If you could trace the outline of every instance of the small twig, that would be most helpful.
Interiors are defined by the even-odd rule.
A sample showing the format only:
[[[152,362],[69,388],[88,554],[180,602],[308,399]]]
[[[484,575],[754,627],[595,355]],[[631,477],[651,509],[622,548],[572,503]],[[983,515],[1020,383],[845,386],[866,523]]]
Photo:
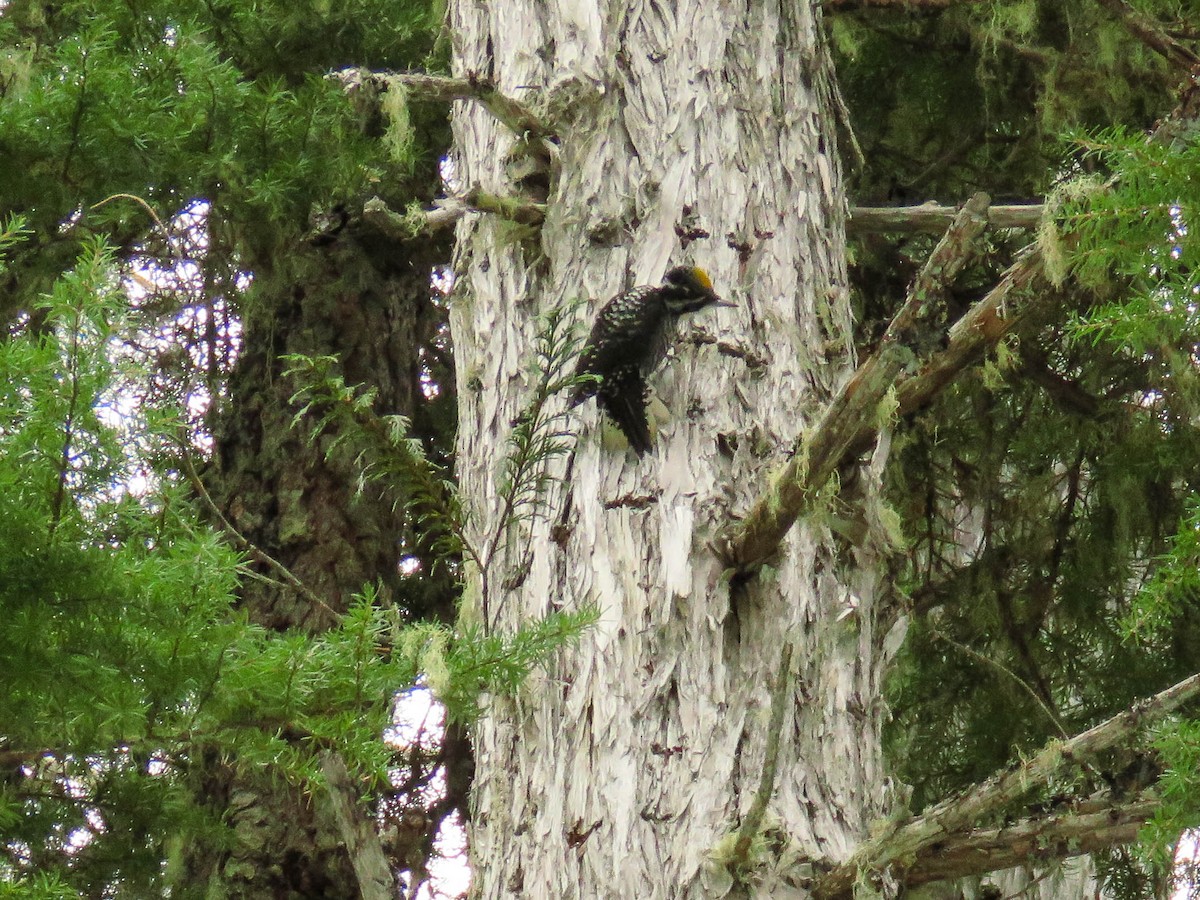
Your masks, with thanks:
[[[1058,717],[1045,701],[1029,683],[1003,664],[984,655],[944,634],[935,628],[931,628],[930,633],[939,640],[943,641],[964,654],[981,663],[995,669],[1015,682],[1033,698],[1059,733],[1064,740],[1068,735]]]
[[[80,318],[80,310],[76,307],[72,332],[68,371],[71,383],[70,395],[63,425],[63,438],[56,489],[52,500],[51,515],[48,531],[49,537],[53,538],[61,521],[71,463],[71,450],[75,437],[75,421],[78,411],[80,388],[79,356]]]
[[[750,850],[753,840],[759,834],[776,783],[780,745],[784,716],[791,693],[791,665],[793,646],[790,640],[784,644],[781,654],[779,673],[772,698],[771,713],[767,735],[764,762],[759,784],[752,804],[744,819],[732,852],[732,861],[735,868],[743,869],[748,867]]]
[[[132,200],[142,207],[152,219],[163,234],[169,246],[171,246],[170,233],[154,209],[150,206],[148,202],[139,196],[128,193],[115,193],[90,206],[89,209],[95,210],[116,199],[125,199]]]

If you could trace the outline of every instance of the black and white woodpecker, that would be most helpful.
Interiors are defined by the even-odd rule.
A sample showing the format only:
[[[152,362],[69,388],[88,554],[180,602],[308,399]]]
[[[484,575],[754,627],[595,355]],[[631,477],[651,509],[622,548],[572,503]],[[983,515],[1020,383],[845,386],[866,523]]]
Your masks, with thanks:
[[[718,297],[705,270],[694,267],[680,266],[669,270],[661,286],[639,286],[613,298],[600,310],[578,362],[575,374],[596,376],[597,381],[577,388],[571,402],[572,408],[594,394],[601,408],[611,417],[639,456],[651,449],[651,438],[646,412],[647,395],[646,379],[664,358],[674,337],[680,316],[712,306],[737,306]]]

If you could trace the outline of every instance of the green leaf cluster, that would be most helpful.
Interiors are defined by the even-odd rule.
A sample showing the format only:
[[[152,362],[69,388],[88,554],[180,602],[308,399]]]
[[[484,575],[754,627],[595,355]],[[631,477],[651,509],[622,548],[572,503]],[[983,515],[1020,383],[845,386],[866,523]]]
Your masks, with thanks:
[[[512,634],[488,632],[482,625],[465,626],[456,637],[445,627],[432,624],[418,624],[407,630],[402,641],[402,651],[419,659],[422,672],[435,694],[446,706],[452,718],[473,722],[484,708],[480,699],[490,695],[506,696],[517,693],[531,670],[546,663],[561,649],[577,642],[582,633],[598,621],[600,611],[592,606],[575,611],[554,613],[530,622]]]
[[[1060,232],[1071,237],[1067,260],[1069,273],[1103,293],[1116,279],[1123,289],[1119,297],[1101,302],[1076,319],[1074,332],[1082,339],[1098,340],[1103,336],[1137,354],[1153,353],[1164,346],[1183,347],[1200,336],[1196,305],[1200,284],[1196,261],[1200,256],[1200,238],[1193,223],[1200,212],[1194,181],[1200,169],[1200,143],[1148,141],[1144,135],[1115,127],[1089,135],[1075,135],[1071,144],[1096,173],[1087,180],[1092,189],[1071,191],[1069,182],[1056,206]],[[1176,358],[1174,378],[1187,377],[1194,367],[1184,359]]]
[[[138,377],[135,359],[121,353],[118,339],[131,314],[121,295],[110,250],[94,241],[42,303],[36,328],[24,326],[0,344],[0,622],[0,761],[15,774],[0,787],[0,843],[9,849],[0,867],[0,890],[46,897],[105,890],[144,897],[161,891],[166,844],[186,836],[218,847],[234,838],[197,803],[201,761],[219,757],[246,781],[285,782],[307,791],[320,791],[320,751],[337,750],[361,779],[384,787],[393,753],[381,739],[391,720],[393,697],[425,674],[454,717],[469,719],[478,714],[480,695],[513,692],[532,666],[544,663],[594,619],[590,612],[551,616],[512,636],[489,638],[436,625],[403,628],[397,611],[367,586],[335,627],[318,636],[255,627],[236,607],[241,561],[224,538],[203,523],[166,449],[184,432],[179,415],[114,414],[122,387]],[[154,459],[131,458],[131,447],[159,447]],[[0,240],[12,245],[19,223],[12,223]]]
[[[505,500],[505,508],[498,528],[507,529],[544,513],[548,492],[553,482],[547,466],[552,459],[569,454],[574,442],[574,432],[568,425],[568,412],[550,408],[550,398],[595,380],[593,376],[575,376],[572,367],[583,344],[577,314],[584,301],[578,300],[549,309],[539,317],[531,361],[528,366],[528,375],[533,387],[508,436],[508,451],[504,459],[504,468],[498,482],[498,492]]]
[[[377,139],[385,125],[372,113],[358,110],[329,71],[351,64],[382,68],[441,67],[446,53],[436,45],[442,17],[437,3],[366,0],[338,3],[263,4],[164,0],[129,2],[15,0],[0,18],[0,214],[21,213],[39,238],[13,260],[23,279],[0,307],[32,302],[74,258],[74,242],[95,231],[120,247],[142,238],[147,224],[141,210],[128,202],[99,203],[121,192],[142,197],[166,219],[201,200],[210,214],[208,248],[238,253],[259,279],[287,275],[288,255],[278,252],[305,231],[312,211],[373,194],[399,206],[437,189],[429,176],[446,141],[445,111],[417,105],[411,110],[409,155],[400,160]]]

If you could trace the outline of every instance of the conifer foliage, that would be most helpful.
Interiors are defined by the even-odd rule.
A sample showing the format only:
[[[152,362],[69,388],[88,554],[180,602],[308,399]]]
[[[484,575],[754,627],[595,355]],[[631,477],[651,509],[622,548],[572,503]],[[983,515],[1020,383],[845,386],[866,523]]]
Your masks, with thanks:
[[[423,879],[439,821],[466,809],[461,775],[446,775],[440,752],[384,743],[397,693],[432,685],[455,723],[474,719],[481,691],[503,695],[585,625],[588,615],[552,616],[513,636],[454,630],[447,592],[459,578],[454,486],[430,477],[446,465],[453,408],[452,370],[431,279],[448,254],[443,241],[400,250],[344,212],[373,195],[401,208],[440,190],[435,167],[445,145],[444,109],[357,109],[328,73],[348,60],[376,66],[438,68],[437,10],[428,5],[367,2],[324,7],[218,3],[17,3],[0,4],[0,319],[0,754],[0,895],[35,896],[194,894],[209,889],[360,896],[353,876],[338,884],[316,851],[282,867],[279,848],[230,811],[229,798],[281,795],[294,805],[277,826],[300,835],[313,809],[332,872],[351,871],[347,850],[369,856],[351,837],[376,832],[360,800],[381,809],[382,820],[431,815],[430,829],[388,849],[414,892]],[[253,502],[231,460],[254,432],[268,423],[291,471],[318,472],[328,456],[346,480],[340,497],[388,565],[374,572],[352,569],[327,591]],[[388,348],[399,362],[385,400],[329,437],[321,425],[329,405],[307,417],[303,393],[315,388],[282,358],[288,347],[328,366],[329,335],[350,334],[345,305],[371,306],[415,332]],[[377,443],[390,453],[386,498],[365,491]],[[289,623],[263,611],[262,590],[311,611]],[[299,339],[288,335],[295,307],[311,313]],[[378,391],[378,381],[345,389],[346,367],[329,376],[347,391]],[[392,287],[396,274],[417,287],[410,297]],[[397,577],[402,556],[416,564],[411,579]],[[294,285],[309,284],[307,305]]]
[[[414,0],[266,3],[243,0],[0,0],[0,896],[414,896],[429,876],[441,827],[467,825],[471,727],[606,613],[590,607],[550,613],[512,632],[494,627],[507,596],[530,576],[539,534],[564,542],[578,430],[563,404],[586,303],[578,285],[557,287],[568,301],[540,316],[512,368],[528,402],[509,414],[500,469],[472,475],[498,513],[490,524],[458,493],[454,459],[457,393],[492,387],[454,369],[450,222],[487,222],[522,255],[531,279],[547,277],[539,229],[578,227],[555,208],[565,134],[583,135],[594,96],[572,78],[505,97],[482,71],[444,79],[455,42],[442,4]],[[835,534],[845,567],[868,529],[887,531],[879,634],[896,643],[887,675],[885,753],[901,799],[883,838],[920,833],[920,812],[966,793],[995,800],[942,847],[949,869],[930,864],[932,840],[891,849],[866,839],[851,863],[800,865],[815,896],[837,896],[879,874],[908,883],[987,871],[984,863],[954,863],[954,839],[1019,822],[1048,857],[1093,852],[1106,890],[1123,898],[1163,891],[1178,835],[1200,823],[1195,707],[1155,715],[1155,723],[1010,795],[987,791],[996,772],[1033,770],[1054,746],[1200,670],[1199,279],[1200,43],[1195,4],[1171,0],[824,0],[820,14],[845,164],[854,345],[813,349],[852,364],[896,350],[889,327],[913,285],[938,281],[924,267],[956,209],[981,190],[992,196],[988,228],[963,247],[941,308],[925,308],[863,424],[826,461],[832,476],[800,490],[815,429],[788,447],[740,447],[756,463],[786,457],[795,479],[763,479],[761,510]],[[503,164],[515,196],[493,197],[446,168],[451,101],[484,105],[514,138]],[[385,744],[398,692],[430,688],[448,709],[452,725],[432,746]],[[637,224],[597,212],[578,240],[597,254]],[[881,432],[891,451],[865,523],[860,475]],[[730,552],[723,585],[770,584],[771,566]],[[752,885],[758,858],[787,841],[748,833],[734,875]],[[1060,836],[1049,810],[1108,816],[1086,838]],[[694,341],[745,363],[748,380],[763,367],[741,343],[700,335]],[[725,536],[687,553],[748,545],[739,509]],[[696,221],[673,232],[680,250],[711,237]],[[746,265],[748,236],[716,237]],[[624,491],[611,508],[657,502]],[[590,821],[567,836],[587,850]]]

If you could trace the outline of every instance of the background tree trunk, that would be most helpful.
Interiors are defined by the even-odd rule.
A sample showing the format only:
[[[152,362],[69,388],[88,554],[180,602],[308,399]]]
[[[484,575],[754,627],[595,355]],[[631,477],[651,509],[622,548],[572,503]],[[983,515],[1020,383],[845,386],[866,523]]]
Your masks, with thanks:
[[[459,472],[478,544],[495,531],[501,502],[496,487],[509,430],[530,387],[529,365],[537,314],[584,296],[598,302],[635,284],[657,283],[670,264],[701,264],[737,310],[706,311],[684,326],[673,361],[652,380],[672,414],[646,458],[602,448],[593,405],[585,405],[573,476],[551,503],[567,534],[540,520],[528,538],[517,536],[489,563],[487,611],[504,631],[551,609],[597,604],[602,620],[542,681],[529,683],[516,701],[494,701],[478,730],[473,853],[475,876],[483,897],[715,897],[734,889],[730,875],[705,863],[721,839],[736,829],[760,783],[770,700],[785,643],[794,643],[794,678],[784,723],[778,790],[767,819],[776,840],[755,883],[770,889],[772,862],[806,857],[844,859],[886,804],[880,750],[882,637],[876,626],[881,559],[872,537],[849,549],[813,521],[796,528],[774,565],[748,584],[731,585],[710,546],[854,365],[843,246],[843,196],[818,22],[808,4],[706,3],[561,8],[538,3],[452,4],[457,74],[489,75],[510,96],[542,88],[562,141],[539,245],[516,245],[506,225],[480,216],[459,225],[458,288],[451,313],[460,389]],[[468,187],[511,194],[503,164],[514,138],[478,107],[466,105],[455,116],[457,174]]]
[[[253,564],[267,580],[245,580],[241,599],[252,620],[272,629],[318,632],[331,626],[365,584],[379,584],[384,595],[412,614],[449,620],[453,614],[453,592],[439,595],[429,581],[419,582],[416,596],[398,570],[405,519],[403,509],[369,485],[361,494],[352,452],[324,458],[332,433],[310,444],[311,424],[293,427],[295,382],[286,376],[286,353],[336,356],[347,384],[377,387],[376,412],[414,416],[420,384],[419,347],[428,342],[438,319],[431,307],[430,272],[449,253],[442,241],[411,245],[403,255],[393,246],[375,248],[346,234],[332,245],[298,247],[290,268],[308,272],[306,281],[260,290],[246,315],[242,349],[214,427],[216,463],[205,473],[210,493],[226,518],[255,548],[287,567],[325,606],[315,605],[259,560]],[[212,758],[193,773],[205,806],[232,826],[238,842],[221,856],[202,844],[188,849],[183,883],[218,885],[231,895],[247,897],[360,897],[360,889],[326,797],[296,790],[276,781],[267,790],[260,773],[240,771],[235,761]],[[256,270],[261,280],[271,286],[271,268],[265,264]]]
[[[246,315],[243,347],[214,431],[217,463],[210,474],[211,492],[233,525],[255,546],[286,566],[337,613],[345,612],[352,595],[368,583],[379,582],[393,596],[405,589],[397,565],[406,516],[376,488],[358,492],[358,469],[348,452],[324,459],[333,433],[310,445],[311,427],[291,427],[298,407],[289,400],[299,385],[283,373],[288,369],[287,354],[336,356],[347,384],[377,387],[376,412],[413,417],[420,385],[419,349],[428,339],[437,318],[431,314],[430,272],[449,251],[440,241],[409,245],[407,254],[370,252],[355,240],[342,240],[331,247],[299,249],[309,279],[260,292]],[[320,630],[332,624],[330,612],[313,606],[287,585],[250,582],[243,597],[253,619],[268,627]],[[412,609],[413,614],[447,618],[452,608],[444,596],[440,609]],[[261,566],[264,575],[278,575]]]

